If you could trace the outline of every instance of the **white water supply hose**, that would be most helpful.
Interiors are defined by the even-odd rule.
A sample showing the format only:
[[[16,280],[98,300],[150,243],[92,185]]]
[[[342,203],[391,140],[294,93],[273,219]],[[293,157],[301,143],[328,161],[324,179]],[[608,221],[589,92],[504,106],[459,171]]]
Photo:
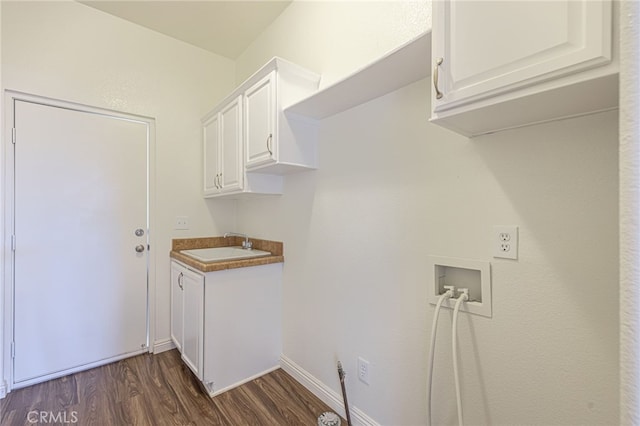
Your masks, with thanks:
[[[430,346],[430,355],[428,367],[427,390],[428,409],[427,418],[427,425],[431,426],[431,412],[432,390],[434,355],[436,336],[439,313],[441,306],[445,299],[453,297],[453,289],[449,289],[439,297],[436,306],[432,326]]]
[[[452,348],[453,364],[456,394],[457,406],[458,422],[459,426],[464,426],[463,420],[462,407],[458,370],[457,341],[457,323],[458,315],[462,302],[467,301],[468,299],[468,295],[465,291],[457,299],[454,307],[452,327]]]

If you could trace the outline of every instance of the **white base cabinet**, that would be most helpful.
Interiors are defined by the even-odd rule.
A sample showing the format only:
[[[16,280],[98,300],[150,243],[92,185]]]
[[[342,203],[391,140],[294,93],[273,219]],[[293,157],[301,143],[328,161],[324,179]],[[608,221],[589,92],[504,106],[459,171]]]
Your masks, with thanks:
[[[278,263],[204,273],[197,272],[172,259],[171,336],[185,363],[203,383],[211,396],[216,395],[278,368],[282,348],[281,304],[282,263]]]

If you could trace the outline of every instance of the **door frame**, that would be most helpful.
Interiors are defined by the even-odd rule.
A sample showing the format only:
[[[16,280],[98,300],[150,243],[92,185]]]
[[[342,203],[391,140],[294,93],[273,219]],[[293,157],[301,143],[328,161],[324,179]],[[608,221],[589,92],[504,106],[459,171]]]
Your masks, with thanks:
[[[155,217],[156,196],[155,183],[155,118],[137,115],[61,100],[49,98],[12,90],[4,90],[4,127],[4,147],[0,151],[0,164],[4,165],[4,171],[0,176],[0,189],[3,206],[0,212],[4,217],[0,221],[0,240],[2,244],[0,248],[0,281],[1,279],[0,292],[0,319],[3,325],[0,329],[0,373],[0,399],[14,388],[13,366],[14,316],[14,253],[12,249],[12,235],[14,227],[15,177],[13,130],[15,119],[14,101],[32,102],[43,105],[138,122],[147,126],[147,154],[148,228],[147,301],[147,327],[148,333],[147,352],[154,353],[156,314],[156,262],[155,249],[157,245],[154,231],[156,222]],[[65,372],[65,374],[105,364],[105,361],[101,361]],[[114,358],[106,362],[114,362]]]

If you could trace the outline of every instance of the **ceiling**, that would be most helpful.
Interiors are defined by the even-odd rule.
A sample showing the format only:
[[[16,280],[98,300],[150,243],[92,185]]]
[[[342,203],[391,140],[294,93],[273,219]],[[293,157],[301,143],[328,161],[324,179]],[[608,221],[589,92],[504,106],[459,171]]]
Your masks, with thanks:
[[[94,1],[79,1],[86,5],[204,49],[222,56],[235,60],[266,27],[290,4],[291,0],[262,0],[258,1],[240,0],[207,0],[193,1],[189,0],[167,1],[161,0],[151,1],[147,0],[139,1],[104,0]]]

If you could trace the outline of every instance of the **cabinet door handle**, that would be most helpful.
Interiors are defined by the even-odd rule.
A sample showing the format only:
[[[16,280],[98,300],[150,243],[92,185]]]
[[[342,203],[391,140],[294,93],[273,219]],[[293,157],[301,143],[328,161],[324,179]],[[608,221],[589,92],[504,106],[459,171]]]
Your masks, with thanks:
[[[220,173],[218,178],[219,188],[220,189],[224,188],[223,187],[222,178],[222,173]]]
[[[434,86],[436,94],[436,99],[440,99],[443,97],[443,93],[439,90],[438,86],[438,82],[439,78],[438,73],[440,65],[443,63],[443,58],[441,57],[436,60],[436,65],[434,68],[433,74],[433,78]]]
[[[270,156],[274,155],[273,154],[271,147],[272,139],[272,134],[269,134],[269,135],[266,141],[267,146],[267,150],[268,150]]]
[[[178,276],[178,286],[179,286],[181,290],[183,290],[183,286],[182,282],[183,274],[181,271],[180,274]]]

